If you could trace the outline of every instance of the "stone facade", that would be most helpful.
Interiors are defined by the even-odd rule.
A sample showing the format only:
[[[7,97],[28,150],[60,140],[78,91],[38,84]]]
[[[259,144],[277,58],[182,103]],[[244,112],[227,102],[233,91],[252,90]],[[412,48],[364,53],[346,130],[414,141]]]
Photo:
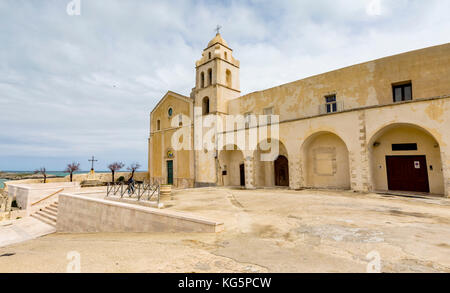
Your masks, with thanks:
[[[247,188],[272,187],[279,185],[288,186],[292,189],[313,188],[350,189],[363,192],[392,190],[420,192],[450,196],[450,66],[450,43],[375,60],[318,75],[269,89],[240,96],[239,63],[232,55],[232,51],[219,34],[208,45],[201,58],[196,64],[196,84],[189,98],[169,91],[151,113],[151,130],[149,142],[149,176],[164,183],[168,182],[168,161],[173,161],[173,185],[186,187],[224,185],[235,186],[243,185]],[[232,132],[217,132],[206,140],[204,134],[215,126],[205,125],[205,119],[213,114],[226,125],[226,115],[240,115],[249,114],[260,115],[271,113],[279,116],[278,158],[264,163],[260,158],[265,151],[263,144],[266,139],[258,133],[256,150],[237,147],[233,145],[228,149],[217,148],[212,151],[201,146],[209,141],[216,145],[230,135],[243,134],[248,142],[252,135],[252,125]],[[171,151],[174,141],[182,141],[190,145],[192,150]],[[407,186],[407,172],[411,172],[423,186]],[[411,160],[412,169],[401,171],[401,160]],[[179,114],[183,114],[187,123],[177,124]],[[180,128],[185,128],[181,139]]]

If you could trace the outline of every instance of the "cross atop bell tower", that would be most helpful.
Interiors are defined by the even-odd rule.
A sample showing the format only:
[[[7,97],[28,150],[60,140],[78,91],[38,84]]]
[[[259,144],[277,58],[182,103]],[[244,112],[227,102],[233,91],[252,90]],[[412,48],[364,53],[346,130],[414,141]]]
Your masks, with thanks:
[[[201,59],[196,62],[196,87],[194,88],[195,94],[195,105],[203,107],[203,115],[218,113],[227,113],[228,100],[240,97],[240,81],[239,74],[240,62],[233,57],[233,51],[222,37],[220,33],[222,26],[218,25],[215,29],[216,33],[215,37],[211,40],[203,51]]]
[[[216,33],[216,35],[220,34],[220,29],[223,27],[219,25],[217,25],[215,29]]]

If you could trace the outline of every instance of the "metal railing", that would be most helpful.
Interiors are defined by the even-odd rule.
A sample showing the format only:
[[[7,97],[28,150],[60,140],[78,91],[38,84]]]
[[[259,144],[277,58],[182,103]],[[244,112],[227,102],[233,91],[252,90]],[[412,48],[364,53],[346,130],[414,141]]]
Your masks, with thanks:
[[[128,184],[124,182],[117,182],[113,183],[107,183],[107,197],[111,197],[130,198],[135,199],[138,201],[152,201],[152,199],[156,200],[158,206],[160,202],[160,185],[156,182],[152,184],[151,183],[141,182],[136,183]]]

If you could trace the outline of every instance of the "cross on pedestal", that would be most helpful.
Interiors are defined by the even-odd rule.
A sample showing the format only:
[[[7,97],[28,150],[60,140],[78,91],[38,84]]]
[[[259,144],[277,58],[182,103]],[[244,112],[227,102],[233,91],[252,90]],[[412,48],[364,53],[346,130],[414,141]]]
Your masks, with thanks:
[[[97,162],[99,160],[95,160],[94,156],[91,157],[93,158],[87,161],[91,162],[91,171],[95,170],[94,169],[94,162]]]

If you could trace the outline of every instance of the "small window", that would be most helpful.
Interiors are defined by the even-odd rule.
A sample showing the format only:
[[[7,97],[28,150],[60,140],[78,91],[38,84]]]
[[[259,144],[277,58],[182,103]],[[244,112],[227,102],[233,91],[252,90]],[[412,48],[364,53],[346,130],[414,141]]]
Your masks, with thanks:
[[[392,151],[416,151],[418,150],[417,143],[410,143],[406,144],[392,144]]]
[[[172,117],[173,113],[173,109],[171,108],[169,108],[168,111],[168,116],[171,117]]]
[[[203,109],[202,114],[204,115],[208,115],[210,112],[210,104],[208,96],[207,98],[206,96],[203,100],[202,105],[203,103],[202,107]]]
[[[325,96],[326,102],[326,113],[332,113],[337,112],[337,104],[336,95]]]
[[[202,89],[203,88],[205,87],[205,75],[203,71],[201,74],[200,80],[201,78],[200,84]]]
[[[208,72],[208,85],[212,85],[212,69],[209,69]]]
[[[231,71],[227,69],[226,72],[226,83],[227,87],[232,88],[232,75]]]
[[[157,130],[158,132],[161,128],[161,123],[160,122],[162,121],[158,120],[157,121]]]
[[[180,127],[183,126],[182,118],[182,114],[180,114],[179,117],[179,125]]]
[[[396,102],[407,101],[412,100],[412,85],[409,81],[409,83],[407,83],[399,85],[393,85],[393,92],[394,102]]]
[[[227,52],[224,52],[225,61],[226,60],[228,60]]]
[[[209,59],[211,59],[211,52],[209,52]]]

